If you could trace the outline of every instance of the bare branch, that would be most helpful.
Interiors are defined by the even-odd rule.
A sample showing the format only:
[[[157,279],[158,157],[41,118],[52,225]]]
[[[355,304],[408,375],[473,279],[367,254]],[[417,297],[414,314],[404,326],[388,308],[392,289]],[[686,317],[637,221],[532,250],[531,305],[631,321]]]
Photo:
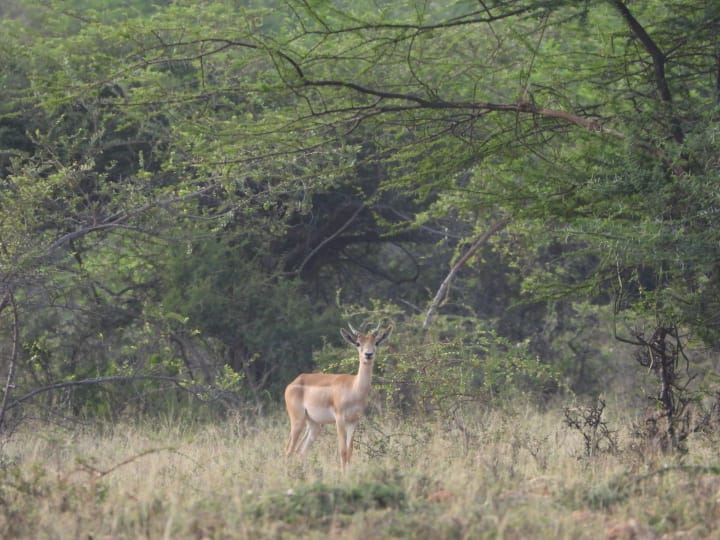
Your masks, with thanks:
[[[153,208],[163,208],[188,199],[198,197],[216,188],[217,184],[211,184],[191,193],[182,196],[174,197],[160,201],[153,201],[137,207],[129,211],[118,212],[106,218],[100,223],[95,224],[81,228],[61,236],[55,240],[44,250],[45,254],[49,254],[58,248],[76,239],[102,230],[123,229],[136,230],[135,228],[125,223],[128,219],[142,214]]]
[[[412,31],[410,38],[421,33],[450,28],[483,24],[487,24],[518,16],[537,10],[531,6],[522,6],[519,8],[494,15],[487,9],[477,12],[469,13],[465,15],[433,24],[387,23],[380,22],[359,24],[335,29],[330,28],[321,18],[315,16],[315,20],[322,25],[323,30],[306,30],[304,34],[313,35],[311,34],[329,35],[370,31],[380,31],[384,30],[397,31]],[[314,16],[315,11],[310,10]],[[485,16],[480,15],[485,12]]]
[[[4,411],[9,410],[22,404],[32,399],[38,395],[55,390],[72,387],[85,386],[119,382],[128,382],[146,380],[165,382],[170,382],[182,388],[181,379],[176,377],[157,375],[132,375],[128,376],[122,375],[99,377],[79,380],[63,381],[34,389],[22,396],[15,399],[4,407]]]
[[[492,225],[479,237],[475,241],[453,266],[439,288],[426,313],[422,328],[427,329],[433,316],[446,295],[452,280],[459,270],[476,251],[481,246],[494,234],[506,226],[511,221],[510,218],[504,218],[499,220]]]
[[[10,392],[13,387],[19,350],[19,343],[20,339],[19,330],[18,311],[14,296],[9,290],[0,302],[0,313],[7,305],[11,305],[13,318],[12,329],[12,347],[11,354],[6,382],[4,387],[4,391],[0,408],[0,432],[4,430],[5,412],[10,408],[8,403]]]
[[[79,462],[80,468],[71,471],[65,476],[66,480],[71,474],[81,471],[89,473],[96,478],[101,478],[110,474],[124,466],[129,464],[145,456],[156,453],[163,452],[172,452],[189,459],[186,455],[179,452],[173,447],[161,447],[148,449],[123,460],[106,469],[101,469],[83,460]]]
[[[625,139],[625,134],[605,125],[595,118],[586,118],[570,112],[556,109],[545,108],[529,102],[505,103],[481,102],[458,102],[439,100],[429,100],[416,95],[382,91],[367,87],[351,82],[336,80],[315,80],[303,79],[303,85],[310,87],[334,87],[350,89],[363,94],[375,96],[387,100],[415,103],[415,105],[378,107],[381,112],[397,112],[405,110],[430,109],[448,109],[493,112],[511,112],[560,119],[588,130],[608,134],[620,139]]]
[[[665,68],[667,57],[639,22],[632,14],[626,4],[621,0],[612,0],[612,3],[621,15],[634,35],[641,43],[650,56],[653,64],[655,84],[660,98],[670,114],[670,130],[674,140],[678,143],[684,142],[684,134],[679,122],[672,112],[672,98],[668,82],[666,77]]]
[[[365,204],[360,204],[347,221],[332,234],[321,241],[305,258],[298,267],[297,269],[292,272],[295,276],[300,274],[306,265],[322,248],[347,229],[365,207]]]
[[[491,112],[507,112],[561,120],[569,124],[577,126],[592,132],[609,135],[620,140],[625,140],[628,136],[623,132],[608,126],[596,117],[586,117],[567,111],[543,107],[531,102],[521,101],[514,103],[474,102],[459,102],[436,99],[427,99],[417,95],[382,91],[351,82],[338,80],[306,80],[298,65],[294,64],[302,80],[303,87],[332,87],[349,89],[367,95],[375,96],[385,101],[393,101],[401,103],[382,105],[378,104],[373,113],[374,115],[426,109],[433,110],[458,110],[473,111],[479,114]],[[674,163],[670,157],[653,145],[645,141],[637,140],[631,144],[642,152],[663,162],[675,175],[680,176],[685,172],[682,167]],[[366,106],[356,110],[373,110]]]

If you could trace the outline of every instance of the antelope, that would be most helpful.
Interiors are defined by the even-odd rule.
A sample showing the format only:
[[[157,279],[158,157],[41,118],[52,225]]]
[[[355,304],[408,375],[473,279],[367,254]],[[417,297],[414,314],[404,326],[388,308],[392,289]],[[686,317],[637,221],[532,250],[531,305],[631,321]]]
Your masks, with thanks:
[[[300,375],[286,387],[284,396],[290,423],[290,433],[286,451],[286,459],[296,452],[303,457],[324,424],[336,423],[341,470],[345,470],[351,460],[354,432],[365,411],[371,384],[373,366],[378,345],[388,338],[392,331],[392,325],[381,331],[379,325],[369,333],[363,335],[348,324],[350,331],[341,328],[340,333],[344,340],[357,348],[359,359],[358,375],[343,374],[305,373]],[[300,441],[300,436],[307,426],[304,436]]]

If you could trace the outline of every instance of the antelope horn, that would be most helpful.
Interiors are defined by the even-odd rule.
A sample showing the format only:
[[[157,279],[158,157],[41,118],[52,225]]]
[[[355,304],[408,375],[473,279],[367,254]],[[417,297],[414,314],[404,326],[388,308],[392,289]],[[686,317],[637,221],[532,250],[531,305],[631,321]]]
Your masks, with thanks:
[[[349,323],[348,322],[348,326],[351,332],[354,336],[358,336],[359,334],[357,330]]]
[[[377,326],[372,332],[372,334],[377,335],[377,334],[379,331],[381,326],[381,322],[379,322]]]

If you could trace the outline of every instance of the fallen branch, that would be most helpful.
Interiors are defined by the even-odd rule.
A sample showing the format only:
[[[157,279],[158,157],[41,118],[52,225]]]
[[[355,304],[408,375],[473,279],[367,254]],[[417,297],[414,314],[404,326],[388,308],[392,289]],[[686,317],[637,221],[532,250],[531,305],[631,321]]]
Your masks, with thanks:
[[[189,460],[194,462],[199,466],[201,465],[194,459],[179,451],[175,447],[169,446],[167,447],[151,448],[129,457],[117,463],[106,469],[101,469],[91,464],[84,460],[78,460],[79,468],[74,469],[65,475],[64,480],[68,480],[71,475],[81,472],[88,473],[95,479],[99,479],[106,476],[127,465],[139,459],[152,454],[163,452],[167,452],[176,454]]]

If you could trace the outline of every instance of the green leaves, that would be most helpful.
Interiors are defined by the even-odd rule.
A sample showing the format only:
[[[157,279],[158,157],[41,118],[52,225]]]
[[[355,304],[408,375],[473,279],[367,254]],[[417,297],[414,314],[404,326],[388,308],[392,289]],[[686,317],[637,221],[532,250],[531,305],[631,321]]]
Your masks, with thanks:
[[[448,361],[446,390],[479,376],[503,376],[467,355],[459,316],[487,318],[482,346],[508,352],[504,338],[520,344],[551,314],[537,307],[542,301],[556,307],[577,300],[604,303],[615,293],[628,312],[672,318],[714,342],[718,290],[718,139],[714,48],[718,8],[687,0],[670,9],[661,3],[494,2],[479,11],[472,2],[402,4],[299,2],[243,3],[50,2],[38,7],[18,0],[16,18],[2,20],[0,82],[5,98],[0,105],[0,280],[26,301],[22,309],[43,311],[24,330],[29,344],[41,342],[55,323],[64,328],[68,351],[53,341],[47,352],[64,370],[109,370],[135,340],[167,369],[197,369],[191,358],[177,366],[184,338],[202,345],[216,367],[226,361],[243,380],[223,376],[230,386],[277,389],[297,370],[311,368],[312,353],[336,313],[332,295],[342,287],[346,303],[404,305],[392,315],[400,319],[423,311],[457,250],[501,216],[513,222],[457,276],[453,300],[441,307],[447,334],[430,349]],[[513,364],[543,381],[553,375],[531,370],[535,349]],[[128,370],[144,365],[140,357],[130,359]],[[175,341],[169,352],[158,335]],[[534,306],[529,316],[517,306]]]

